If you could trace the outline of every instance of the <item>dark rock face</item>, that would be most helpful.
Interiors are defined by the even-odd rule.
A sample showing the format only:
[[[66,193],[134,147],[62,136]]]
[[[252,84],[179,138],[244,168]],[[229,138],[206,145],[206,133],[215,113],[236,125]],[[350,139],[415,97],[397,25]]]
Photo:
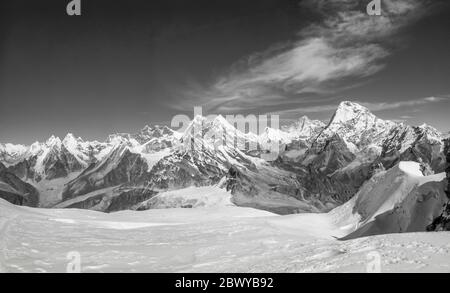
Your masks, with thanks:
[[[39,203],[39,194],[37,190],[31,185],[20,180],[17,176],[10,172],[8,170],[4,165],[0,163],[0,197],[14,204],[24,206],[37,207]]]
[[[249,178],[240,172],[240,170],[234,166],[231,166],[228,173],[226,177],[227,178],[226,185],[226,190],[232,192],[230,193],[235,194],[239,192],[243,193],[249,196],[255,196],[257,193],[257,191]]]
[[[442,141],[438,141],[432,136],[436,136],[432,129],[420,127],[413,127],[405,125],[394,128],[390,133],[388,137],[384,142],[382,148],[382,153],[379,160],[380,160],[385,168],[389,169],[401,161],[417,161],[436,173],[442,172],[445,165],[445,159],[442,155],[441,149],[442,145]]]
[[[447,141],[446,144],[445,149],[447,153],[446,155],[447,167],[445,171],[446,171],[447,181],[447,188],[445,192],[449,201],[444,207],[442,214],[437,218],[427,227],[427,231],[450,231],[450,151],[449,149],[450,145],[450,141]]]
[[[37,156],[33,156],[16,164],[16,165],[8,167],[8,170],[12,173],[16,175],[20,178],[28,179],[31,178],[35,178],[34,166],[35,166],[37,160]]]
[[[247,169],[240,166],[231,166],[227,174],[225,184],[226,190],[231,192],[232,196],[232,202],[239,206],[251,207],[268,211],[279,214],[287,214],[309,212],[318,212],[327,211],[337,203],[331,200],[320,194],[314,194],[301,185],[293,168],[288,171],[288,166],[285,168],[274,166],[260,166],[254,169]],[[285,201],[275,200],[284,198]],[[329,207],[327,204],[333,204]]]
[[[364,182],[372,176],[370,164],[366,164],[352,170],[339,171],[355,160],[355,155],[351,153],[344,141],[337,135],[335,135],[321,145],[314,145],[306,153],[302,161],[298,162],[293,162],[282,157],[273,164],[277,167],[296,174],[297,181],[302,188],[301,197],[307,200],[314,199],[336,206],[345,202],[353,196]],[[296,194],[292,196],[298,198]],[[286,194],[292,195],[290,192]]]
[[[145,160],[138,154],[131,153],[125,146],[120,146],[112,152],[110,154],[107,158],[96,164],[91,165],[76,178],[72,181],[68,183],[63,192],[63,200],[67,200],[94,191],[109,187],[116,186],[127,183],[128,184],[133,184],[138,182],[147,174],[148,166]]]
[[[441,215],[437,218],[427,227],[427,231],[431,232],[434,231],[450,231],[450,203],[448,203],[444,206],[444,210]]]
[[[350,163],[355,159],[355,155],[348,149],[344,141],[337,134],[330,139],[326,141],[325,146],[321,149],[317,150],[313,148],[310,151],[310,155],[314,154],[316,156],[314,158],[308,166],[312,169],[319,172],[327,175],[331,174],[340,169],[346,166]]]
[[[111,193],[106,192],[97,194],[86,199],[72,204],[64,208],[91,209],[97,207],[96,210],[104,212],[112,212],[130,209],[134,206],[151,198],[158,193],[143,187],[128,187],[126,188],[119,188]]]
[[[50,180],[58,178],[66,177],[69,173],[82,170],[84,168],[78,160],[68,151],[64,145],[62,145],[60,150],[55,148],[51,150],[49,154],[45,159],[43,163],[44,164],[44,168],[46,172],[46,179]]]
[[[157,194],[157,192],[150,190],[146,188],[132,188],[121,192],[119,196],[113,198],[105,212],[112,212],[124,210],[129,209],[135,205],[143,202],[151,198]]]

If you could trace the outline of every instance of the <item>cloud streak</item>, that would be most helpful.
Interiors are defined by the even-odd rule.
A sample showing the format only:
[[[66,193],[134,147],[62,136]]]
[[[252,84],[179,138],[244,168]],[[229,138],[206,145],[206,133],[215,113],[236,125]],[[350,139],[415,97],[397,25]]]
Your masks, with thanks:
[[[354,102],[366,107],[373,112],[377,112],[402,108],[410,107],[419,106],[446,101],[449,99],[445,97],[426,97],[424,98],[417,99],[406,101],[395,102],[389,103],[387,102],[375,103],[356,101]],[[339,105],[335,104],[333,105],[323,105],[303,107],[281,111],[272,114],[286,115],[290,115],[318,113],[335,111]]]
[[[213,85],[206,89],[196,89],[187,94],[187,103],[201,105],[215,112],[249,111],[261,107],[265,107],[300,104],[313,96],[318,103],[324,95],[335,94],[351,86],[358,86],[371,76],[383,69],[385,65],[383,61],[391,54],[392,36],[406,26],[422,16],[429,5],[428,1],[414,0],[383,0],[383,16],[368,16],[365,11],[366,1],[350,0],[307,0],[301,2],[301,7],[319,15],[320,20],[299,31],[298,40],[289,44],[279,45],[264,52],[253,55],[234,64],[229,73],[219,78]],[[188,105],[182,103],[177,106],[182,109]],[[311,112],[320,108],[310,107]]]

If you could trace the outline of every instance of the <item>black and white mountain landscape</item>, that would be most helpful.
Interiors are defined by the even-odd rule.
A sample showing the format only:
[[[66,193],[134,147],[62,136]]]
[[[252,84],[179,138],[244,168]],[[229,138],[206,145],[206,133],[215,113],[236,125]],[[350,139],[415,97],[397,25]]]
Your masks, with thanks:
[[[261,1],[260,5],[218,1],[192,1],[198,4],[158,3],[151,5],[143,1],[118,7],[84,3],[82,16],[68,16],[51,0],[41,5],[31,6],[20,19],[25,1],[6,4],[11,14],[5,17],[0,36],[4,49],[0,54],[0,272],[450,272],[450,115],[450,61],[448,54],[449,7],[443,1],[383,0],[381,16],[367,14],[367,2],[350,0],[314,1]],[[261,117],[280,118],[276,123],[261,123]],[[174,123],[175,118],[183,117],[185,124]],[[256,129],[251,123],[251,117],[258,117]]]
[[[271,221],[294,234],[321,235],[318,239],[336,237],[342,240],[395,233],[424,232],[428,230],[446,230],[449,224],[443,220],[447,212],[443,207],[448,201],[446,191],[446,152],[450,142],[442,133],[428,125],[412,126],[378,118],[366,108],[356,103],[342,102],[327,124],[304,117],[281,130],[266,128],[262,135],[240,133],[220,115],[212,120],[197,116],[183,133],[172,130],[165,126],[146,127],[137,134],[111,134],[105,142],[88,142],[69,133],[63,140],[53,136],[43,143],[38,142],[28,146],[8,144],[0,145],[0,152],[2,160],[0,197],[11,203],[30,207],[53,208],[57,214],[44,210],[17,209],[2,201],[2,209],[12,214],[18,212],[24,215],[22,229],[26,229],[25,222],[45,219],[79,227],[95,227],[134,231],[140,227],[152,226],[153,211],[158,210],[155,217],[173,224],[178,213],[189,221],[210,221],[208,213],[213,213],[213,219],[222,221],[228,219],[227,212],[236,213],[235,217],[263,217],[262,222]],[[248,153],[231,144],[215,147],[216,139],[196,138],[195,143],[203,147],[197,149],[188,147],[184,142],[193,140],[193,127],[198,122],[207,130],[234,129],[231,133],[249,140],[272,140],[284,145],[275,161],[266,161],[253,152]],[[60,209],[84,209],[103,212],[140,211],[105,215],[93,214],[71,211],[66,212]],[[190,225],[180,218],[176,225]],[[130,223],[128,217],[140,221]],[[182,209],[201,210],[188,212]],[[250,213],[248,208],[257,209]]]

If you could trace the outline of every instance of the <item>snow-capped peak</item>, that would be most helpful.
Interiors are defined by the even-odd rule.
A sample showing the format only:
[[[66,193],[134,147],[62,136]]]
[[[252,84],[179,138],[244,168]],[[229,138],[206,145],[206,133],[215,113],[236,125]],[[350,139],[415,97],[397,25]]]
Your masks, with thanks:
[[[208,118],[197,114],[188,126],[185,131],[183,137],[191,137],[192,135],[199,134],[203,136],[204,131],[210,129],[221,130],[225,129],[226,130],[235,130],[234,126],[231,125],[224,117],[220,115],[209,121]]]
[[[309,119],[307,116],[303,116],[297,121],[290,125],[282,127],[282,130],[296,137],[310,139],[316,136],[320,131],[324,129],[326,125],[322,121]]]
[[[60,138],[55,136],[56,135],[52,135],[46,142],[46,146],[51,147],[57,147],[61,146],[62,142]]]
[[[439,131],[435,128],[425,123],[418,127],[424,133],[428,139],[440,143],[444,137],[444,135]]]
[[[221,115],[219,115],[213,119],[212,124],[212,125],[214,128],[218,128],[218,127],[226,131],[236,132],[243,132],[239,134],[242,134],[243,136],[243,133],[244,132],[237,129],[226,119]]]
[[[39,142],[38,141],[34,142],[30,147],[29,150],[32,155],[36,155],[37,154],[42,150],[42,144]]]
[[[347,101],[343,101],[338,107],[330,123],[340,124],[338,123],[346,123],[355,119],[360,119],[369,120],[367,119],[375,120],[376,116],[371,113],[369,109],[363,106],[353,102]]]
[[[113,145],[124,144],[133,147],[140,145],[140,144],[136,139],[132,138],[131,137],[129,134],[117,134],[115,135],[110,135],[108,139],[108,143]]]
[[[326,141],[326,139],[335,135],[339,135],[348,145],[351,149],[360,150],[370,145],[379,147],[392,129],[398,125],[397,123],[387,120],[383,120],[372,114],[368,108],[353,102],[345,101],[340,104],[337,109],[330,122],[318,138],[318,142]]]
[[[68,133],[63,140],[63,145],[67,146],[65,147],[69,147],[71,146],[75,147],[79,144],[84,142],[83,141],[81,138],[76,138],[72,133]]]

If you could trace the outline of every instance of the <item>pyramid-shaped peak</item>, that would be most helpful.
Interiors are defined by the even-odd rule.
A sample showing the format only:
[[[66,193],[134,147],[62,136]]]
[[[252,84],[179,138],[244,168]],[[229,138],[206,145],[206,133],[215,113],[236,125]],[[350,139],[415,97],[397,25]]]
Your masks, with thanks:
[[[322,142],[337,133],[346,142],[349,149],[353,149],[357,145],[364,146],[376,140],[382,140],[385,134],[388,134],[393,128],[398,126],[398,124],[389,120],[383,120],[372,114],[368,108],[354,102],[347,101],[340,103],[330,122],[318,138],[318,141]]]
[[[368,108],[359,104],[355,102],[347,101],[342,101],[338,107],[337,111],[342,110],[346,110],[361,111],[365,111],[370,112]]]
[[[368,108],[361,105],[357,103],[348,101],[343,101],[338,107],[330,123],[345,123],[356,119],[361,120],[365,120],[369,119],[373,120],[377,118],[372,114]]]

